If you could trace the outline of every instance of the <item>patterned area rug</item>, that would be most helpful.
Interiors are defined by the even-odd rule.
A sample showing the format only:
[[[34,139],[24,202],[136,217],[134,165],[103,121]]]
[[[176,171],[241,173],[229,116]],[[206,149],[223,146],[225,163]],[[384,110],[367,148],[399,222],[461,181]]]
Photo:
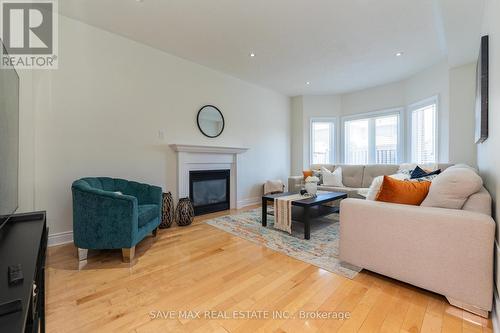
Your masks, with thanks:
[[[245,239],[265,246],[273,250],[281,252],[299,260],[306,262],[331,272],[336,273],[351,279],[355,277],[360,270],[359,268],[345,264],[341,264],[338,257],[339,249],[339,231],[338,214],[333,214],[314,221],[311,225],[311,236],[310,240],[305,240],[303,224],[298,222],[292,222],[292,235],[287,233],[273,228],[274,222],[274,216],[268,215],[268,219],[267,227],[262,227],[261,222],[261,209],[254,209],[235,215],[229,215],[209,220],[205,223]]]

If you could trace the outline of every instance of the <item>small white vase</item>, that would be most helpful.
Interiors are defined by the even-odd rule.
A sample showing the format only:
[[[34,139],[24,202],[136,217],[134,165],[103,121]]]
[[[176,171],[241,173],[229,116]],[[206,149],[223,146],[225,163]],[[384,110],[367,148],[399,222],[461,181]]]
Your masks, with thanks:
[[[317,191],[317,183],[313,182],[308,182],[306,183],[305,184],[305,188],[307,192],[311,195],[316,195]]]

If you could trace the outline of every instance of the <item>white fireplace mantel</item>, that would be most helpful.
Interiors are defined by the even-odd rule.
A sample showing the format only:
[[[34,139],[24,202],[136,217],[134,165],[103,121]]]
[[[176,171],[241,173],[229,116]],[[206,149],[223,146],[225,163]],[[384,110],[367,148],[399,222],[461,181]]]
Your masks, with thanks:
[[[179,152],[202,153],[206,153],[229,154],[238,154],[246,152],[248,148],[233,147],[213,146],[196,145],[174,144],[170,144],[170,146],[174,151]]]
[[[240,207],[237,194],[238,174],[238,155],[247,151],[249,148],[213,146],[176,144],[169,145],[177,154],[177,188],[178,198],[189,197],[189,172],[199,170],[209,170],[230,169],[230,208],[232,209]]]

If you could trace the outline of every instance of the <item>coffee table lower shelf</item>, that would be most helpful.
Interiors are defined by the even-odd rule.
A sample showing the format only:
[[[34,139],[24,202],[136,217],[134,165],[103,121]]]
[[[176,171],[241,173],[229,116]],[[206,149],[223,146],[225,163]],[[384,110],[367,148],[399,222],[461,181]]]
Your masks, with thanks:
[[[326,216],[331,214],[338,213],[340,211],[338,207],[324,206],[309,207],[309,218],[313,219]],[[299,222],[303,222],[304,209],[303,207],[291,206],[292,214],[292,220]],[[274,216],[274,211],[268,211],[267,214],[268,215]]]
[[[347,198],[347,194],[338,192],[324,192],[318,194],[316,197],[306,198],[299,200],[292,201],[291,205],[292,213],[292,220],[304,223],[304,239],[310,239],[310,225],[315,219],[335,213],[339,213],[339,207],[335,206],[327,205],[339,200]],[[294,193],[289,192],[271,195],[264,195],[262,198],[262,226],[267,227],[267,216],[269,213],[267,210],[268,202],[271,203],[277,198],[294,194]]]

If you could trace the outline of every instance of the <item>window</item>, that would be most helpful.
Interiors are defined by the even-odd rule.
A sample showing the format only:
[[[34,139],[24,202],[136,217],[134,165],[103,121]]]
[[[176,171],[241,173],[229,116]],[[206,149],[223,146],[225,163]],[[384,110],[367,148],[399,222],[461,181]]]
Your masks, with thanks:
[[[311,164],[326,164],[335,163],[335,155],[334,157],[335,149],[335,124],[334,120],[322,119],[312,119],[311,122]]]
[[[398,161],[398,142],[399,120],[399,115],[392,115],[375,119],[375,150],[376,154],[375,159],[375,164],[396,164]]]
[[[400,110],[378,113],[372,116],[366,116],[361,118],[349,119],[344,120],[344,163],[349,164],[395,164],[399,162],[400,148]]]
[[[362,119],[360,120],[345,121],[345,164],[368,164],[369,136],[369,119]]]
[[[437,98],[433,98],[409,107],[410,125],[410,140],[411,162],[416,163],[433,163],[437,161],[437,132],[436,128],[437,106]]]

